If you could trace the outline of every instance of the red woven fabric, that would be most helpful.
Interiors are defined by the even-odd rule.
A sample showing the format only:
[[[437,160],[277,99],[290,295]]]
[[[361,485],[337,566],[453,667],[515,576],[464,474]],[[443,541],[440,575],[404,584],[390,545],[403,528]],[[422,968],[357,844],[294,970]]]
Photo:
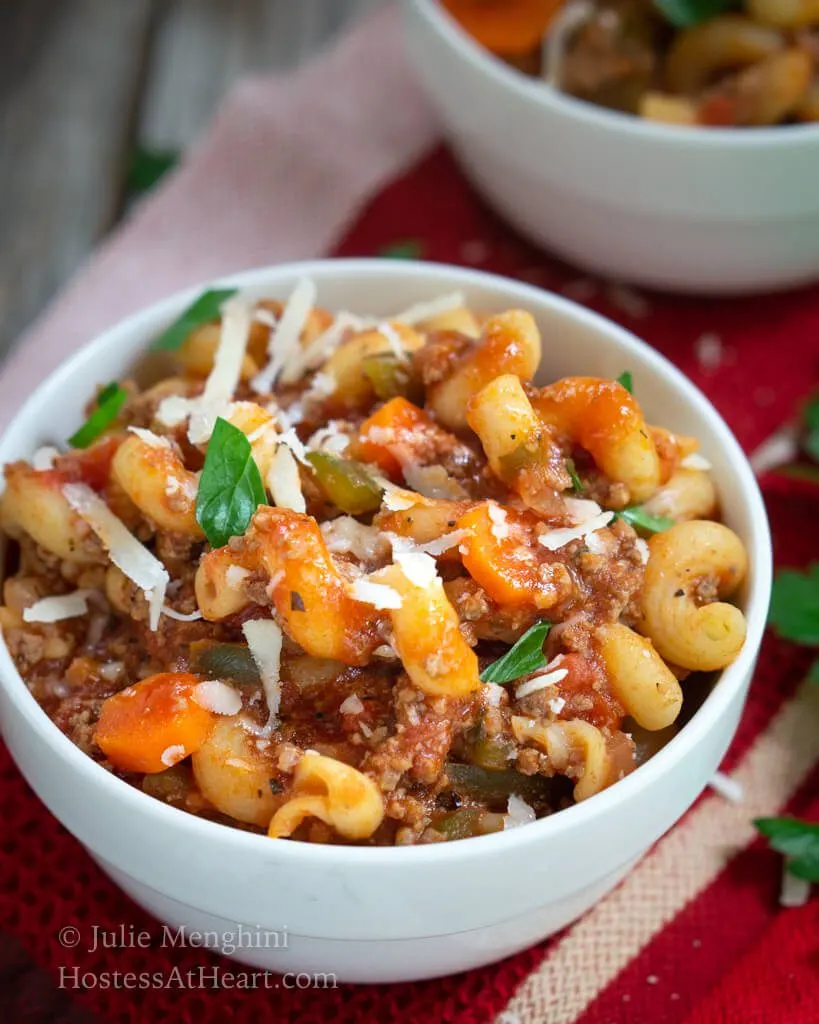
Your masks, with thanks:
[[[8,1021],[175,1021],[205,1024],[227,1020],[349,1024],[398,1020],[484,1024],[502,1011],[518,986],[543,959],[548,943],[481,971],[421,984],[305,991],[247,992],[169,988],[132,992],[95,987],[92,975],[116,971],[165,972],[219,962],[209,953],[189,949],[119,949],[88,952],[60,947],[57,932],[69,924],[90,935],[92,925],[111,930],[124,924],[151,930],[158,940],[160,928],[122,896],[28,790],[4,750],[0,749],[4,825],[0,839],[0,1004]],[[819,904],[782,913],[777,906],[780,860],[759,842],[730,861],[725,871],[669,924],[581,1014],[582,1024],[633,1022],[704,1024],[808,1024],[819,1020]],[[749,450],[792,415],[799,400],[816,386],[819,289],[733,301],[681,299],[650,294],[645,317],[629,316],[600,285],[589,304],[640,334],[680,366],[712,399]],[[584,279],[581,273],[546,256],[512,234],[473,194],[446,152],[437,151],[371,202],[336,250],[339,255],[370,255],[401,239],[420,239],[424,258],[478,266],[558,290]],[[745,716],[727,762],[729,769],[756,739],[802,679],[810,655],[768,637]],[[819,556],[819,543],[812,528],[819,510],[819,493],[769,480],[765,486],[779,564],[802,564]],[[792,799],[789,810],[817,818],[819,809],[815,774]],[[722,340],[719,365],[703,365],[701,336],[712,332]],[[59,988],[60,972],[76,967],[89,976],[89,988]]]

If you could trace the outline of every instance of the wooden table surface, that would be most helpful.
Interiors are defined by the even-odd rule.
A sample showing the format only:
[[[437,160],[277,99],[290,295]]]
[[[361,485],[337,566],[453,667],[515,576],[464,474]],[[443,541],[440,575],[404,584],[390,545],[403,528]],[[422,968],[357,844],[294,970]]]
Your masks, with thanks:
[[[243,73],[285,70],[307,57],[344,26],[386,0],[6,0],[0,3],[0,352],[2,358],[15,339],[123,213],[129,195],[127,180],[135,154],[147,151],[181,151],[192,142],[207,123],[228,86]]]

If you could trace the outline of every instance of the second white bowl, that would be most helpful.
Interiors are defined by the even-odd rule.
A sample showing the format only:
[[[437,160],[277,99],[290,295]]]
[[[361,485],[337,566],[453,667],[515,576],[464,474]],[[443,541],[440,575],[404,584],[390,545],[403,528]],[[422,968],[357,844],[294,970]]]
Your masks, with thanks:
[[[819,125],[785,126],[766,129],[687,129],[653,123],[575,100],[513,70],[480,48],[435,0],[406,0],[408,46],[418,73],[447,130],[464,172],[489,202],[523,234],[581,266],[611,278],[675,291],[726,294],[783,288],[819,279]]]

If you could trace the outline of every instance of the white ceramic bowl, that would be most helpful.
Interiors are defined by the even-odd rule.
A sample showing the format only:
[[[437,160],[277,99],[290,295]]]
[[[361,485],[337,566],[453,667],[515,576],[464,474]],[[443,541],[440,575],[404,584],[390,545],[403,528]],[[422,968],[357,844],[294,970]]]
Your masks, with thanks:
[[[199,819],[154,800],[108,773],[80,751],[51,723],[25,687],[4,645],[0,645],[0,716],[4,737],[18,766],[40,798],[126,893],[162,921],[192,929],[237,933],[240,926],[288,935],[287,948],[240,948],[236,958],[275,971],[333,971],[341,981],[378,982],[438,976],[491,962],[534,943],[576,918],[619,881],[646,849],[685,812],[718,765],[734,733],[755,662],[767,612],[771,551],[766,516],[753,474],[735,439],[708,401],[669,362],[625,330],[564,299],[525,285],[478,272],[425,263],[354,260],[318,262],[251,271],[227,280],[252,296],[286,296],[301,274],[315,279],[322,305],[382,315],[450,290],[462,289],[468,303],[487,311],[523,306],[534,314],[545,339],[542,379],[589,372],[611,378],[629,368],[649,419],[698,437],[713,466],[727,520],[747,544],[752,570],[742,601],[748,620],[748,639],[741,654],[680,734],[649,762],[605,792],[549,818],[507,832],[452,843],[400,848],[359,848],[276,841]],[[72,358],[32,395],[0,443],[0,463],[30,456],[38,445],[63,439],[75,429],[93,383],[121,376],[150,340],[197,294],[198,290],[172,297],[112,328]]]
[[[478,46],[435,0],[405,0],[409,51],[423,83],[446,128],[465,174],[494,207],[525,235],[579,265],[611,278],[683,292],[736,293],[780,288],[819,279],[819,124],[750,130],[696,130],[656,124],[575,100],[511,69]]]

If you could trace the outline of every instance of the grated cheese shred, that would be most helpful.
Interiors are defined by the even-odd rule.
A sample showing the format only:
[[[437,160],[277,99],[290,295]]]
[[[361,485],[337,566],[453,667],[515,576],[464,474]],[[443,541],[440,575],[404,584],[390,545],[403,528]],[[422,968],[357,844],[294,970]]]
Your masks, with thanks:
[[[297,282],[285,306],[280,319],[271,332],[268,344],[268,364],[251,380],[251,386],[256,393],[265,394],[271,391],[276,380],[292,361],[295,366],[298,362],[301,349],[300,337],[309,316],[316,302],[317,293],[315,284],[309,278],[301,278]]]
[[[151,630],[156,631],[164,601],[169,575],[163,564],[137,540],[92,489],[83,484],[69,483],[64,485],[62,491],[71,508],[88,524],[101,541],[113,563],[142,590],[149,605],[149,622]]]
[[[306,513],[306,504],[301,485],[298,465],[291,449],[284,444],[279,444],[271,461],[270,467],[268,471],[266,483],[276,506],[291,509],[296,512]]]
[[[539,535],[539,543],[550,551],[555,551],[578,539],[583,540],[594,532],[607,526],[615,516],[610,510],[599,514],[576,527],[554,529]]]
[[[272,731],[278,723],[278,717],[281,701],[281,680],[280,673],[283,636],[280,627],[271,619],[255,619],[243,623],[242,629],[252,657],[261,677],[269,714],[266,732]]]
[[[72,593],[63,595],[56,595],[43,598],[23,610],[22,616],[24,621],[28,623],[51,623],[81,616],[88,612],[88,597],[96,592],[90,589],[78,589]]]

